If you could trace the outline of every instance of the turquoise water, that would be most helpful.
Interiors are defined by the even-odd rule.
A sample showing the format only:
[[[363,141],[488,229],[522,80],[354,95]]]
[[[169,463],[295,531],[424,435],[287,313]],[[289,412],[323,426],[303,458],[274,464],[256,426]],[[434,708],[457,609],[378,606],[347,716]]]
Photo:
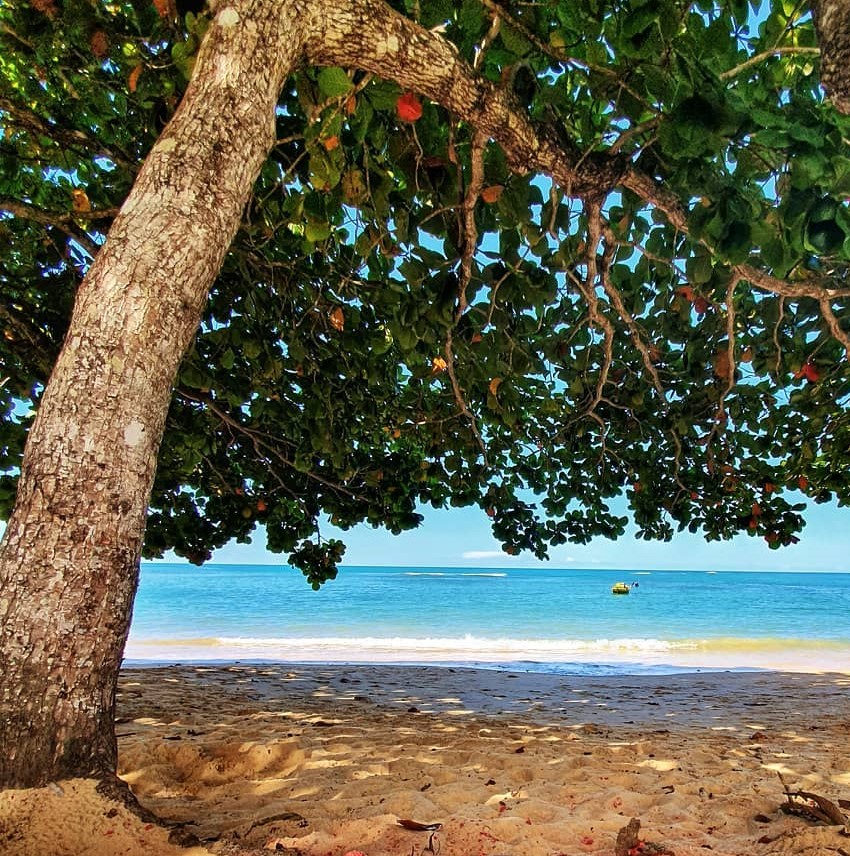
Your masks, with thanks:
[[[779,668],[803,671],[850,670],[850,574],[601,571],[597,570],[348,567],[318,592],[312,591],[298,572],[285,566],[210,565],[202,568],[148,563],[143,568],[126,655],[129,661],[270,660],[288,662],[421,662],[488,664],[575,673],[669,671],[693,668]],[[613,582],[637,582],[628,596],[611,595]]]

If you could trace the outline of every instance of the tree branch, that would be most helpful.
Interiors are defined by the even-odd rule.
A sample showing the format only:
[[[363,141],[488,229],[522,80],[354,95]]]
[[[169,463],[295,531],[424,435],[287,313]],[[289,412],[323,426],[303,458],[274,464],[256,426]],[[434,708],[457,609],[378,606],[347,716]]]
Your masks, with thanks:
[[[18,218],[25,219],[58,229],[81,246],[88,253],[93,260],[101,247],[88,234],[83,228],[78,227],[76,220],[86,221],[113,220],[117,215],[120,209],[116,208],[103,209],[80,212],[50,212],[11,198],[3,196],[0,200],[0,211],[5,211]]]
[[[468,420],[473,434],[482,452],[484,461],[487,465],[488,459],[487,449],[479,430],[475,416],[468,407],[454,369],[453,341],[451,328],[446,335],[444,350],[446,361],[446,370],[449,376],[455,400],[460,411]]]
[[[602,399],[613,357],[614,328],[609,318],[599,310],[599,302],[596,292],[596,282],[599,276],[598,253],[602,237],[602,228],[601,209],[598,203],[594,203],[589,206],[586,248],[586,277],[583,282],[579,276],[570,274],[588,306],[588,317],[591,325],[601,328],[603,332],[604,357],[593,399],[581,416],[596,416],[594,410]]]
[[[724,81],[732,79],[752,67],[773,56],[780,55],[819,55],[820,49],[816,47],[798,46],[779,46],[759,53],[752,56],[740,64],[719,74],[719,78]]]
[[[673,227],[688,235],[688,211],[677,195],[663,188],[650,176],[628,165],[626,158],[598,152],[583,153],[559,126],[531,122],[512,94],[500,86],[480,78],[447,39],[390,9],[380,0],[332,0],[328,16],[333,19],[333,27],[318,26],[306,45],[307,59],[315,64],[357,67],[394,80],[403,87],[418,91],[475,127],[479,133],[501,145],[510,168],[521,175],[535,169],[548,175],[569,195],[582,198],[587,203],[601,200],[616,187],[624,187],[664,214]],[[791,284],[746,264],[736,266],[734,271],[757,288],[790,297],[834,298],[850,296],[850,289],[831,288],[827,280]],[[516,27],[517,22],[494,0],[485,5]],[[850,9],[850,0],[819,0],[821,6],[845,4]],[[850,46],[846,66],[850,69]]]
[[[195,402],[207,408],[223,423],[232,429],[248,438],[259,455],[261,447],[268,455],[275,458],[287,467],[294,470],[295,466],[293,462],[277,449],[265,434],[241,423],[219,408],[209,396],[197,396],[182,389],[176,393],[187,400]],[[365,498],[338,483],[333,482],[311,471],[302,473],[305,477],[318,483],[334,491],[338,491],[358,501],[365,502]]]
[[[649,348],[642,337],[636,320],[628,310],[619,291],[611,281],[608,271],[608,260],[606,255],[606,263],[602,271],[602,286],[612,305],[629,329],[633,343],[641,355],[646,371],[650,376],[663,407],[666,409],[667,403],[666,394],[655,366]],[[606,243],[613,248],[617,246],[616,238],[610,228],[605,228]]]
[[[446,39],[392,10],[380,0],[336,0],[327,11],[326,20],[333,20],[333,26],[319,26],[306,45],[308,61],[315,64],[357,67],[394,80],[404,88],[418,91],[471,124],[486,137],[501,145],[511,168],[522,175],[536,169],[547,173],[570,194],[587,198],[603,198],[618,182],[625,169],[626,160],[596,153],[586,156],[554,125],[533,125],[511,93],[504,88],[480,77],[457,53],[456,48]]]
[[[740,264],[734,268],[740,279],[745,279],[757,288],[786,297],[796,298],[807,297],[817,300],[843,298],[850,297],[850,288],[836,288],[829,285],[827,280],[810,280],[803,282],[790,283],[759,270],[748,264]]]
[[[106,147],[83,131],[66,129],[45,120],[32,111],[0,95],[0,110],[7,115],[7,123],[34,135],[48,138],[60,146],[76,149],[83,148],[88,155],[105,157],[134,174],[138,169],[138,164]]]
[[[49,378],[58,350],[56,343],[24,315],[5,302],[0,302],[0,321],[6,328],[9,334],[13,337],[10,343],[14,350],[16,341],[24,343],[26,352],[25,359],[33,364],[43,382]]]
[[[820,298],[819,303],[822,315],[833,337],[844,346],[846,356],[850,360],[850,337],[842,330],[836,317],[832,309],[830,302],[827,298]]]

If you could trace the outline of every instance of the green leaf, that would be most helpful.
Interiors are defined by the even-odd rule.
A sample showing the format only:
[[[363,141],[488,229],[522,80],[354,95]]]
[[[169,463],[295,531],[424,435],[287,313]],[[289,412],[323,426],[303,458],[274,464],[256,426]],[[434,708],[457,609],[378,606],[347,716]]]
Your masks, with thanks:
[[[321,69],[318,75],[318,84],[320,92],[327,98],[335,98],[343,96],[349,93],[354,87],[353,83],[344,69],[337,67],[326,67]]]

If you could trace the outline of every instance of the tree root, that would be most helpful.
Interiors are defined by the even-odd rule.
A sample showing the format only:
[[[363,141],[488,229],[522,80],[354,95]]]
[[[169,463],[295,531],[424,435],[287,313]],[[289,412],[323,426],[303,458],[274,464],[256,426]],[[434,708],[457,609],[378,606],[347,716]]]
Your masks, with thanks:
[[[170,822],[159,817],[141,805],[127,783],[116,775],[108,774],[103,774],[99,781],[96,789],[97,793],[109,800],[118,803],[146,824],[153,824],[162,828],[169,830],[169,842],[184,847],[196,846],[201,843],[197,836],[187,828],[188,824]]]

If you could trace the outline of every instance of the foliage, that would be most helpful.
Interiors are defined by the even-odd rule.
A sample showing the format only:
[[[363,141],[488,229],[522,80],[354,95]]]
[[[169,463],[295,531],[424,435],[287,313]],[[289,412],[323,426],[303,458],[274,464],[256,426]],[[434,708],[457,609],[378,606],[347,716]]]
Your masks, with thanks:
[[[419,505],[479,505],[508,553],[622,534],[627,523],[610,504],[624,493],[641,537],[669,539],[677,528],[726,539],[742,529],[776,546],[792,543],[803,522],[799,490],[818,501],[850,499],[844,456],[850,443],[847,304],[850,249],[850,122],[822,98],[812,23],[803,5],[778,0],[769,6],[673,0],[587,0],[546,6],[474,0],[396,3],[428,29],[438,27],[480,76],[512,89],[519,110],[586,154],[620,156],[685,212],[683,224],[632,184],[611,189],[603,200],[574,198],[543,175],[512,172],[504,152],[438,105],[356,69],[309,68],[292,75],[280,97],[276,146],[270,154],[177,381],[149,514],[146,553],[155,556],[170,548],[198,563],[232,538],[243,541],[262,522],[271,550],[287,552],[315,586],[333,576],[344,546],[319,538],[320,514],[345,529],[361,521],[397,532],[420,523]],[[207,22],[200,8],[175,16],[164,3],[37,0],[0,9],[0,240],[1,377],[0,506],[8,514],[26,428],[62,339],[78,284],[147,151],[179,101]]]

